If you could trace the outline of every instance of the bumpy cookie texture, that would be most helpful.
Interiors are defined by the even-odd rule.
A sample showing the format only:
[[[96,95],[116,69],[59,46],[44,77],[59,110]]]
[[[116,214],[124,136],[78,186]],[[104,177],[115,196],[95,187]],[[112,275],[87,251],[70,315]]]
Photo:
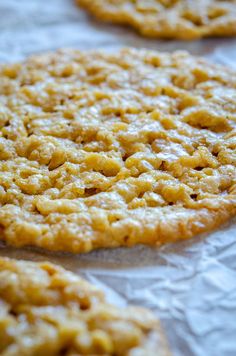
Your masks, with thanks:
[[[184,53],[166,54],[143,50],[125,49],[113,54],[96,51],[84,53],[73,50],[69,50],[33,57],[23,63],[0,66],[0,128],[0,233],[1,239],[14,246],[32,245],[54,250],[84,252],[101,247],[131,246],[139,243],[157,246],[161,244],[191,237],[199,233],[209,231],[226,221],[236,213],[236,122],[236,74],[220,66],[213,65]]]
[[[147,0],[76,0],[78,4],[82,6],[99,19],[109,22],[130,25],[143,35],[148,37],[159,38],[175,38],[188,40],[211,36],[229,36],[236,35],[236,0]]]
[[[21,355],[36,356],[76,355],[159,356],[169,356],[165,340],[162,334],[159,323],[149,311],[138,307],[117,308],[105,302],[102,293],[84,280],[72,273],[50,263],[38,263],[12,260],[5,258],[0,258],[0,355],[5,356],[17,356]]]

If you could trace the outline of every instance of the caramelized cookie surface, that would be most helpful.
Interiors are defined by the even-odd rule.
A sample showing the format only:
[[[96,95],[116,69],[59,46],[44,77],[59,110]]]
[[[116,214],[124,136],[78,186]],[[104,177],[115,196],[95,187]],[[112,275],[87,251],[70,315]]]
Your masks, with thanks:
[[[227,0],[223,1],[213,0],[152,0],[145,1],[141,0],[76,0],[78,4],[83,7],[96,17],[104,21],[128,25],[134,28],[141,34],[148,37],[159,38],[174,38],[178,39],[191,40],[203,37],[216,36],[229,36],[236,35],[236,0]]]
[[[38,263],[22,261],[18,261],[0,257],[0,352],[2,356],[24,355],[35,356],[47,354],[51,356],[62,355],[102,355],[133,356],[137,355],[158,356],[169,356],[159,323],[149,311],[138,307],[117,308],[105,302],[102,292],[95,287],[76,275],[58,266],[48,263]]]
[[[0,225],[1,239],[14,246],[32,245],[52,250],[83,252],[102,247],[130,246],[141,243],[156,246],[161,244],[191,237],[199,233],[211,230],[235,215],[235,164],[236,74],[223,67],[213,65],[185,53],[168,54],[142,50],[124,49],[113,54],[100,51],[84,52],[69,50],[33,57],[22,63],[0,66],[0,73]]]

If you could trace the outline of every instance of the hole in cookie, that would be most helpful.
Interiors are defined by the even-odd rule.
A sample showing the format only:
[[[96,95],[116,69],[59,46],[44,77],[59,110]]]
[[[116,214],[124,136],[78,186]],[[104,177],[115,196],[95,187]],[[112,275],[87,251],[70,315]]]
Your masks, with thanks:
[[[202,167],[198,166],[200,167],[195,167],[195,170],[200,171],[201,171],[206,167]]]
[[[138,194],[138,198],[140,198],[140,199],[144,196],[145,192],[141,192]]]
[[[4,127],[9,127],[10,125],[10,121],[8,120],[4,125]]]
[[[82,311],[90,309],[91,305],[90,301],[88,300],[84,300],[80,301],[80,310],[84,310]]]
[[[101,192],[99,189],[95,188],[85,188],[84,195],[84,197],[88,197],[92,196]]]
[[[123,162],[124,162],[131,156],[132,156],[133,153],[131,151],[130,153],[126,152],[122,157]]]
[[[123,239],[124,243],[127,243],[129,238],[129,236],[127,234],[126,237],[125,235]]]
[[[220,152],[211,152],[213,156],[217,158],[219,153]]]
[[[198,195],[196,194],[192,194],[190,195],[191,199],[196,200],[197,200]]]
[[[68,354],[68,348],[69,347],[65,346],[59,351],[59,355],[62,356],[64,356]]]
[[[166,171],[165,166],[165,162],[163,161],[158,169],[158,170],[162,171]]]
[[[17,312],[12,309],[10,309],[9,312],[10,315],[14,317],[17,317],[18,314],[16,313]]]

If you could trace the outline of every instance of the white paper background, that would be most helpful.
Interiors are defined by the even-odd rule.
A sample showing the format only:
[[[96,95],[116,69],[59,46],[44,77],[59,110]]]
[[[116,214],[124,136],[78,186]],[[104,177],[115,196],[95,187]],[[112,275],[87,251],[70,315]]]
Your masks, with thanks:
[[[153,309],[164,325],[174,355],[195,356],[236,356],[236,225],[232,223],[221,230],[206,237],[197,237],[193,240],[164,247],[159,250],[152,250],[141,246],[131,249],[103,250],[84,255],[52,254],[28,250],[18,250],[0,247],[0,255],[38,260],[49,259],[83,275],[88,279],[105,289],[109,300],[121,305],[129,303],[145,306]],[[74,47],[82,49],[98,47],[113,48],[119,46],[130,46],[172,51],[176,49],[188,49],[192,54],[204,55],[214,61],[236,67],[236,39],[215,39],[193,42],[159,41],[149,40],[139,37],[131,30],[98,23],[88,17],[74,5],[73,0],[0,0],[0,62],[19,60],[30,54],[65,47]]]

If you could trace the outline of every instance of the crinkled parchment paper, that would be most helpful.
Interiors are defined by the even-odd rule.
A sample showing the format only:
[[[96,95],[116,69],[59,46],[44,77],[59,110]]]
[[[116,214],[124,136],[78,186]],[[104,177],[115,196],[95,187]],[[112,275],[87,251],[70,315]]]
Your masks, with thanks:
[[[36,260],[48,260],[59,263],[70,269],[83,275],[89,280],[105,289],[108,299],[120,305],[131,303],[151,308],[161,319],[174,355],[195,356],[236,356],[236,223],[232,222],[218,231],[207,236],[197,237],[193,240],[163,247],[158,250],[152,250],[141,246],[130,249],[102,250],[85,255],[53,254],[29,249],[17,250],[1,246],[0,255]],[[215,39],[193,42],[161,41],[147,40],[136,35],[132,30],[98,23],[88,17],[74,5],[73,0],[0,0],[0,62],[19,60],[30,54],[65,47],[74,47],[83,49],[96,47],[114,48],[120,46],[130,46],[172,51],[179,48],[188,50],[192,53],[208,57],[214,61],[236,67],[236,39]]]

